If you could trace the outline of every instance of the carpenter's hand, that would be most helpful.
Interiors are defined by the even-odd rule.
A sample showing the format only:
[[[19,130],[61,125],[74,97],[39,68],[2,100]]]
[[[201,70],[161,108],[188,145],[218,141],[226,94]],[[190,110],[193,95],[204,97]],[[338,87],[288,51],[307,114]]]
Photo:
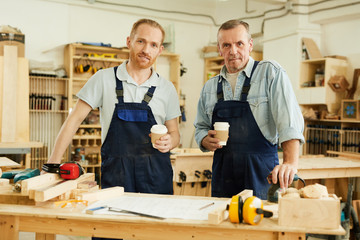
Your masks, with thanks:
[[[214,138],[214,136],[216,133],[216,131],[214,130],[209,130],[208,133],[209,134],[205,137],[203,139],[201,143],[202,146],[206,149],[210,151],[215,151],[217,149],[222,148],[222,147],[219,143],[220,140],[216,138]]]
[[[171,135],[169,134],[163,135],[160,139],[155,141],[154,147],[160,151],[160,152],[164,153],[169,152],[172,148],[171,139]]]
[[[275,185],[279,179],[280,187],[284,189],[288,188],[291,183],[293,182],[294,176],[297,172],[297,170],[296,166],[287,163],[283,163],[283,164],[275,166],[275,167],[272,171],[272,181]]]

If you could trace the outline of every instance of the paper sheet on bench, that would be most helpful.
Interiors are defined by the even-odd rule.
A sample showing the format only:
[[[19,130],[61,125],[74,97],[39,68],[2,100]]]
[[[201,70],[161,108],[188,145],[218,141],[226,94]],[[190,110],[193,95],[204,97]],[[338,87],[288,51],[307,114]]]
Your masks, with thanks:
[[[208,220],[208,213],[217,208],[227,201],[221,200],[211,200],[195,199],[173,198],[142,197],[130,196],[122,196],[122,197],[106,200],[102,200],[95,203],[88,207],[87,209],[89,209],[101,206],[105,206],[117,208],[125,210],[138,212],[151,215],[167,218],[173,218],[195,220]],[[130,214],[113,212],[106,209],[102,209],[94,212],[94,214],[128,215]],[[201,210],[199,209],[203,207],[214,202],[214,204]]]

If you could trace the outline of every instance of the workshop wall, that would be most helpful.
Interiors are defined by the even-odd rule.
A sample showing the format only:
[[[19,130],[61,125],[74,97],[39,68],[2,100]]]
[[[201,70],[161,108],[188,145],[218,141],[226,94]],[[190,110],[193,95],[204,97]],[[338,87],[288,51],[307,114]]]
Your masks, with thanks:
[[[135,5],[133,0],[122,0],[120,5],[100,4],[95,1],[47,0],[0,0],[1,9],[0,20],[0,25],[9,25],[19,28],[25,35],[25,57],[31,60],[50,62],[57,66],[63,62],[63,46],[68,43],[80,41],[110,43],[116,47],[125,46],[125,41],[133,23],[140,18],[148,17],[156,20],[165,27],[172,27],[174,31],[173,41],[175,53],[180,54],[182,64],[189,70],[181,79],[181,92],[186,95],[186,113],[187,121],[180,126],[182,135],[181,143],[183,147],[196,147],[193,138],[194,130],[193,123],[196,113],[196,106],[203,83],[204,60],[201,55],[201,49],[206,45],[216,42],[216,33],[219,25],[226,20],[241,17],[250,23],[256,50],[263,50],[265,59],[275,59],[287,70],[294,85],[298,85],[301,54],[299,36],[293,37],[306,27],[308,36],[312,35],[324,55],[342,55],[348,57],[353,68],[359,68],[359,59],[360,50],[356,43],[360,42],[359,24],[360,20],[360,6],[359,1],[350,0],[338,1],[327,1],[312,7],[316,10],[341,3],[346,6],[323,12],[315,13],[310,16],[285,14],[291,6],[278,11],[268,11],[282,7],[281,3],[277,5],[266,4],[262,1],[230,0],[226,2],[211,0],[194,0],[171,1],[167,0],[137,1]],[[306,7],[299,7],[298,11],[305,11]],[[352,18],[344,18],[350,14]]]

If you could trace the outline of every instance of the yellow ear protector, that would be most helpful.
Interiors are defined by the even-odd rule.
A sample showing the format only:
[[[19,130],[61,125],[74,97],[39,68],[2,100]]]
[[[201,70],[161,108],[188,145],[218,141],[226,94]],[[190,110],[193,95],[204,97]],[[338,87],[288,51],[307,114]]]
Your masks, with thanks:
[[[274,214],[273,213],[269,211],[263,210],[263,204],[262,200],[254,196],[247,198],[244,202],[241,196],[237,195],[234,195],[231,200],[230,205],[228,205],[229,215],[230,221],[233,223],[243,223],[241,222],[247,223],[253,225],[259,224],[263,218],[264,217],[270,217]]]

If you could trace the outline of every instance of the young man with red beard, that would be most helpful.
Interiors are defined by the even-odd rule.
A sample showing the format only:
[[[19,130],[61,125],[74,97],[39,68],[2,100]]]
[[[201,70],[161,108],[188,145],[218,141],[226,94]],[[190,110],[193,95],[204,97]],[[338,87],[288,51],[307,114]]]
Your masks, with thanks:
[[[101,151],[102,163],[101,170],[102,174],[101,181],[102,188],[117,186],[123,186],[126,192],[133,192],[167,194],[173,194],[172,180],[173,175],[169,151],[178,145],[180,139],[177,119],[180,115],[178,96],[175,88],[171,82],[166,80],[156,73],[152,66],[163,50],[164,30],[157,22],[149,19],[142,19],[134,23],[130,36],[126,39],[129,50],[129,59],[119,66],[101,70],[93,75],[77,95],[79,99],[73,110],[64,123],[55,142],[55,146],[48,163],[60,163],[61,158],[81,123],[92,109],[99,108],[102,131],[102,146]],[[165,124],[169,132],[154,144],[153,148],[149,135],[151,126],[157,124]]]

